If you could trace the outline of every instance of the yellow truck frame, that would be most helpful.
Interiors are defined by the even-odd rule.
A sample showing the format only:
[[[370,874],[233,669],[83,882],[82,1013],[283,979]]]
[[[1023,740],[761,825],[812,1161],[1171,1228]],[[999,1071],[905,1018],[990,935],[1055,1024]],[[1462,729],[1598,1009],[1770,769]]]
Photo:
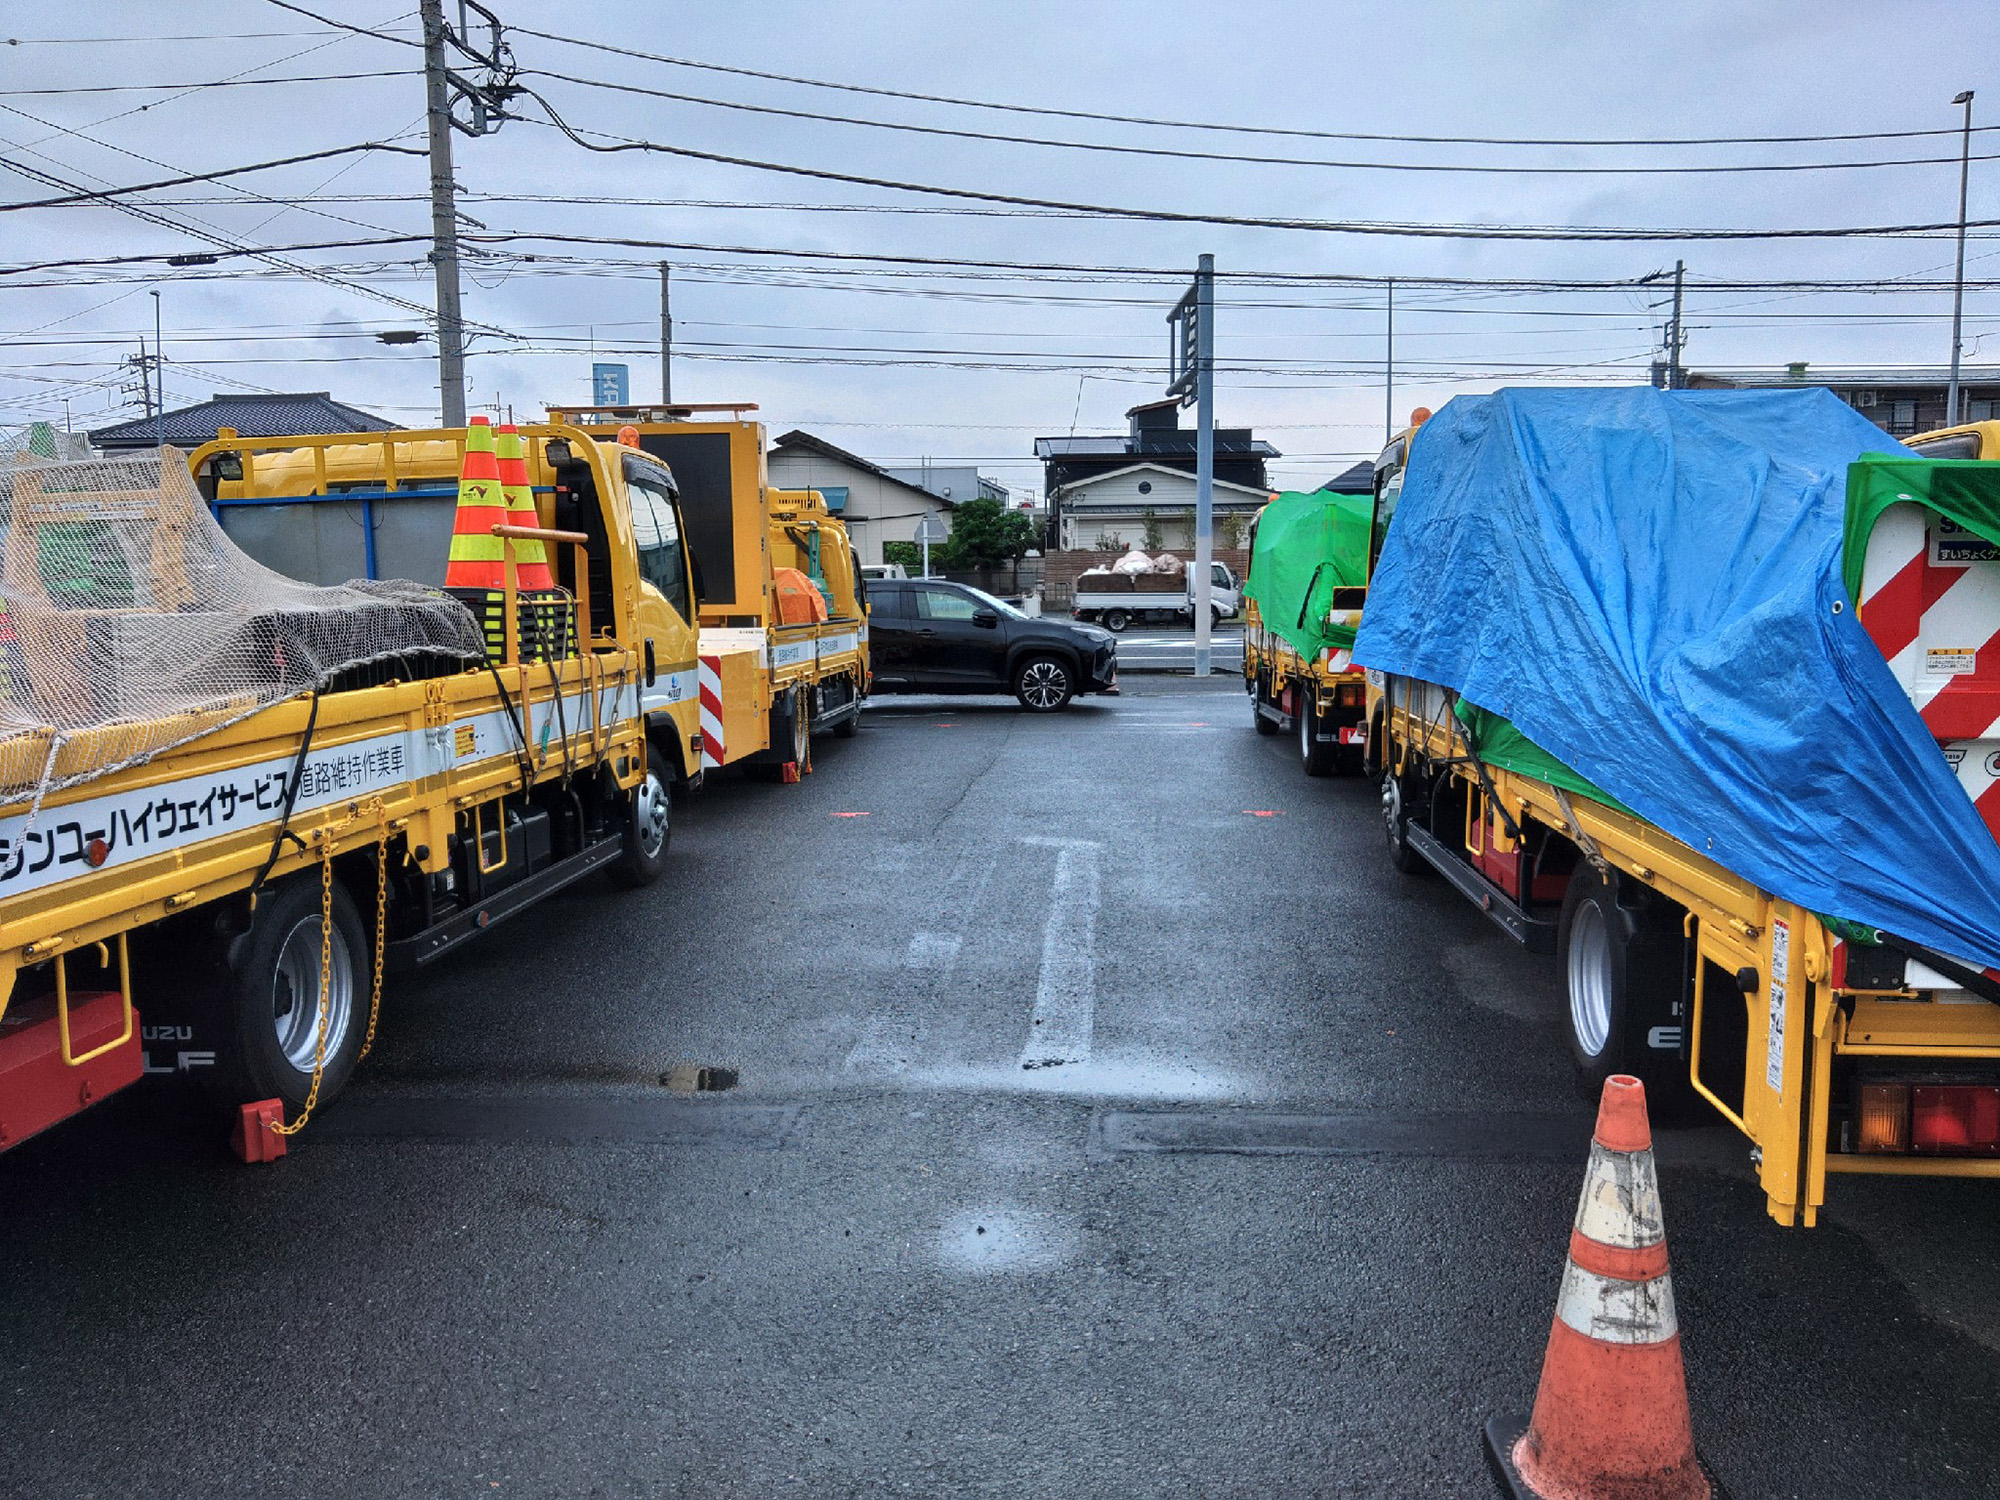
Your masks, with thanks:
[[[639,697],[645,673],[630,597],[614,584],[610,609],[594,611],[585,536],[548,527],[506,527],[505,635],[501,656],[475,668],[390,669],[292,698],[122,770],[53,793],[40,808],[0,807],[0,1146],[10,1145],[151,1071],[193,1071],[229,1104],[278,1098],[293,1119],[337,1093],[373,1033],[384,968],[429,961],[553,891],[603,869],[629,886],[651,882],[664,866],[666,824],[649,821],[651,776]],[[577,649],[551,660],[521,659],[513,554],[531,536],[569,557],[577,577]],[[193,455],[196,465],[233,453],[251,476],[262,449],[291,446],[327,481],[338,475],[335,448],[358,443],[349,435],[271,440],[226,439]],[[619,525],[620,482],[610,455],[582,432],[554,432],[595,487],[606,518]],[[371,438],[392,455],[414,440],[463,449],[462,432]],[[39,858],[74,833],[82,859]],[[88,766],[87,736],[64,753]]]
[[[769,486],[764,426],[746,415],[758,409],[752,402],[662,407],[550,407],[549,416],[601,439],[625,439],[668,465],[676,477],[697,579],[702,766],[712,769],[746,760],[790,777],[809,765],[810,736],[818,729],[853,735],[869,684],[867,612],[858,563],[844,526],[816,491],[785,491]],[[773,569],[789,565],[813,576],[828,596],[829,616],[825,621],[787,623],[782,619]]]
[[[1587,1088],[1609,1071],[1637,1072],[1669,1107],[1697,1097],[1748,1138],[1769,1214],[1780,1225],[1815,1224],[1830,1174],[2000,1178],[2000,1157],[1926,1155],[1884,1146],[1862,1082],[1873,1075],[1914,1081],[2000,1083],[2000,1006],[1913,968],[1886,980],[1849,964],[1846,946],[1817,916],[1730,873],[1698,851],[1630,813],[1477,759],[1457,720],[1449,689],[1370,670],[1368,676],[1370,763],[1382,776],[1384,818],[1392,862],[1407,873],[1439,871],[1511,936],[1532,949],[1559,952],[1568,1005],[1567,1032]],[[1377,481],[1399,486],[1410,434],[1386,457]],[[2000,452],[2000,422],[1981,426],[1989,456]]]

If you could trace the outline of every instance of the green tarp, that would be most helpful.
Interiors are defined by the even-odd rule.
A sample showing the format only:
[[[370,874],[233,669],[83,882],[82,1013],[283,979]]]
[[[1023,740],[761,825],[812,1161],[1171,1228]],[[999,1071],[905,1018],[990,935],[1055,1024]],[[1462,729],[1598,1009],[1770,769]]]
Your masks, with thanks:
[[[1315,658],[1326,647],[1351,649],[1356,629],[1326,621],[1336,589],[1366,587],[1373,497],[1316,491],[1280,493],[1260,512],[1245,594],[1257,603],[1264,626],[1281,636],[1305,658]]]
[[[1527,738],[1510,720],[1458,698],[1455,707],[1458,720],[1479,759],[1487,765],[1522,774],[1628,813],[1630,809]]]
[[[2000,465],[1981,460],[1921,460],[1869,454],[1848,467],[1843,535],[1842,574],[1850,599],[1858,602],[1868,541],[1882,512],[1895,503],[1915,501],[1935,511],[1966,534],[1961,540],[1942,534],[1938,546],[1960,548],[1945,561],[1972,562],[1989,559],[1993,546],[2000,546]]]

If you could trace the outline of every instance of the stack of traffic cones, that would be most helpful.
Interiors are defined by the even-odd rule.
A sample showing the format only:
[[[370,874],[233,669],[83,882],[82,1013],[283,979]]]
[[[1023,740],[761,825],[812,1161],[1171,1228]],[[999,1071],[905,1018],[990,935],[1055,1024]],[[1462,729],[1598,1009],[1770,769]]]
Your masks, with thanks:
[[[1704,1500],[1719,1495],[1696,1456],[1643,1084],[1620,1074],[1606,1083],[1536,1399],[1528,1422],[1495,1417],[1484,1429],[1488,1457],[1504,1489],[1517,1500]]]
[[[500,428],[497,448],[494,430],[485,417],[473,417],[468,425],[445,581],[446,589],[472,609],[480,621],[491,657],[499,661],[505,652],[505,563],[507,542],[493,532],[494,525],[539,526],[519,431],[510,425]],[[517,622],[521,660],[546,660],[571,654],[571,611],[566,594],[556,588],[547,557],[546,544],[538,539],[514,539]]]

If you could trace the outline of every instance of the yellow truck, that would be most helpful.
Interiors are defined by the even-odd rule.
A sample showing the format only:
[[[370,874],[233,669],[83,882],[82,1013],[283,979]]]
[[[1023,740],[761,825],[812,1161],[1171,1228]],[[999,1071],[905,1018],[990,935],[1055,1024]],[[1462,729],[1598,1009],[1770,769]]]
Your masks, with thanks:
[[[663,758],[649,747],[641,700],[664,668],[692,659],[692,628],[646,612],[633,537],[641,477],[672,505],[663,467],[568,427],[529,428],[536,464],[566,491],[546,498],[538,524],[499,525],[507,581],[475,610],[417,585],[317,588],[266,571],[228,543],[178,453],[120,462],[27,465],[0,473],[7,514],[0,657],[0,1146],[9,1146],[153,1071],[191,1072],[228,1104],[280,1101],[263,1123],[289,1129],[339,1091],[374,1034],[385,971],[430,961],[552,892],[602,870],[627,886],[651,883],[663,870],[668,836]],[[463,431],[219,441],[192,457],[212,485],[250,489],[288,468],[313,472],[321,495],[345,476],[457,471]],[[528,643],[514,556],[532,544],[553,555],[569,589],[561,630]],[[677,535],[650,564],[668,583],[690,567]]]
[[[1497,717],[1437,682],[1369,667],[1370,763],[1379,769],[1390,860],[1404,873],[1440,873],[1518,943],[1559,955],[1567,1040],[1586,1088],[1614,1072],[1637,1073],[1668,1107],[1701,1099],[1748,1138],[1772,1219],[1812,1226],[1833,1174],[2000,1178],[2000,973],[1940,948],[1807,909],[1724,867],[1719,851],[1742,841],[1722,822],[1704,840],[1679,839],[1579,778]],[[1973,803],[1964,868],[1992,867],[1977,830],[2000,837],[2000,520],[2000,464],[1917,464],[1905,460],[1857,461],[1849,472],[1845,571],[1823,612],[1836,618],[1848,602],[1918,709],[1940,755]],[[1912,440],[1920,454],[2000,457],[2000,423]],[[1410,444],[1433,434],[1403,436],[1377,472],[1393,510]],[[1799,814],[1822,817],[1837,809],[1823,783],[1797,789]],[[1720,682],[1753,670],[1748,656],[1735,655]],[[1757,691],[1790,692],[1790,679],[1759,681]],[[1382,660],[1364,634],[1362,660]],[[1459,555],[1437,566],[1484,566]],[[1578,695],[1598,691],[1580,680],[1564,689]],[[1920,805],[1907,777],[1898,795]],[[1504,643],[1487,633],[1489,656]]]
[[[767,481],[765,432],[752,404],[664,407],[550,407],[550,417],[604,439],[623,438],[667,465],[675,478],[696,577],[699,629],[699,691],[702,764],[710,769],[745,760],[792,775],[809,763],[809,737],[818,729],[853,736],[869,685],[868,621],[859,561],[843,525],[818,492],[775,489]]]
[[[1370,564],[1373,496],[1314,491],[1274,494],[1251,523],[1249,568],[1245,581],[1244,677],[1256,731],[1268,737],[1289,728],[1296,734],[1302,770],[1311,777],[1362,770],[1367,741],[1364,674],[1352,657],[1352,644],[1363,615]]]

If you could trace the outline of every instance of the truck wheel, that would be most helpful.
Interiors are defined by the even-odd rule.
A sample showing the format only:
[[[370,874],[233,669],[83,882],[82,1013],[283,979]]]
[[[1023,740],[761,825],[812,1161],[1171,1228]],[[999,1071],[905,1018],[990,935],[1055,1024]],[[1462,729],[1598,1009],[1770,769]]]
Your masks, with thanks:
[[[671,797],[658,750],[647,747],[645,772],[627,803],[622,839],[623,847],[619,859],[608,868],[613,883],[629,890],[653,884],[665,870],[671,833]]]
[[[1100,622],[1106,629],[1114,633],[1121,633],[1129,626],[1131,618],[1127,611],[1120,609],[1112,609],[1103,612]]]
[[[1266,697],[1262,681],[1258,677],[1250,680],[1250,696],[1253,714],[1253,725],[1260,736],[1274,736],[1278,731],[1278,724],[1263,711]]]
[[[1428,874],[1431,869],[1429,862],[1411,846],[1408,836],[1410,813],[1404,779],[1390,771],[1383,776],[1381,797],[1391,863],[1400,872],[1410,875]]]
[[[214,1004],[218,1007],[215,1066],[201,1071],[204,1090],[225,1108],[273,1098],[282,1099],[288,1120],[302,1109],[311,1089],[320,1030],[320,981],[323,933],[321,880],[317,872],[304,872],[262,892],[249,930],[231,944]],[[331,935],[324,1054],[318,1106],[337,1096],[351,1075],[364,1036],[373,957],[359,913],[343,886],[336,880],[331,892]]]
[[[1616,885],[1582,862],[1570,878],[1558,928],[1558,950],[1566,990],[1565,1030],[1576,1066],[1579,1086],[1590,1100],[1599,1096],[1606,1078],[1619,1072],[1640,1077],[1657,1114],[1683,1109],[1692,1093],[1680,1054],[1680,1021],[1677,1013],[1681,987],[1678,934],[1644,908],[1635,911],[1618,903]]]
[[[1308,777],[1326,777],[1332,773],[1338,747],[1316,739],[1317,717],[1315,709],[1315,695],[1302,683],[1295,692],[1295,716],[1299,730],[1302,767]]]
[[[1017,667],[1013,681],[1015,695],[1023,707],[1033,712],[1053,712],[1062,709],[1069,703],[1074,691],[1072,671],[1068,664],[1057,657],[1041,655],[1028,657]]]

